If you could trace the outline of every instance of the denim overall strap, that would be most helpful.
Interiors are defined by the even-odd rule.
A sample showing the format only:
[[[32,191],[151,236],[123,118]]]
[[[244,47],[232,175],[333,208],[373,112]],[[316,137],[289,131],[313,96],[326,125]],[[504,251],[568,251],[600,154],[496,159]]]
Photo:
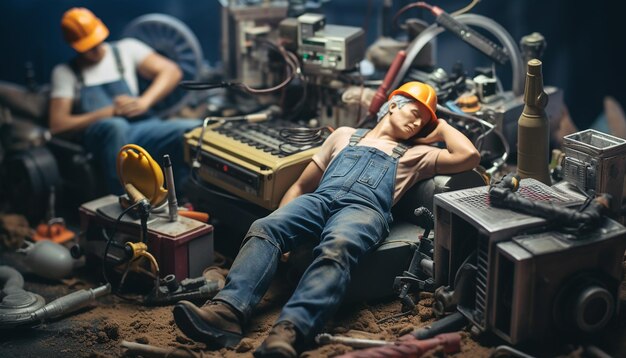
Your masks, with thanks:
[[[119,50],[116,44],[111,44],[111,46],[114,56],[116,64],[116,66],[121,77],[123,78],[123,77],[125,70],[119,51]]]
[[[70,65],[76,75],[80,89],[78,93],[77,106],[74,110],[75,113],[88,113],[113,104],[115,97],[122,95],[133,96],[124,78],[124,69],[119,52],[119,50],[115,44],[111,44],[111,48],[113,52],[116,62],[116,66],[121,79],[112,82],[89,86],[84,86],[84,78],[81,71],[74,60]]]
[[[358,128],[351,136],[349,142],[349,146],[354,146],[359,143],[362,138],[369,132],[369,129],[362,128]]]
[[[408,146],[402,143],[398,143],[396,147],[393,148],[392,153],[392,157],[398,159],[402,157],[406,152],[409,148]]]
[[[118,72],[122,78],[124,74],[125,70],[117,45],[111,43],[111,47],[113,52],[116,65]],[[68,63],[70,67],[74,73],[77,79],[77,86],[81,86],[84,85],[84,78],[75,58]]]

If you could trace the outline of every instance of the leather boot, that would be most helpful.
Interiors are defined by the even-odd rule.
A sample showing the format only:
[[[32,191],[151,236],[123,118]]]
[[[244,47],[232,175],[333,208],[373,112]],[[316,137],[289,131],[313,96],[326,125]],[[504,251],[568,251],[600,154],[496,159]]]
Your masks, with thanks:
[[[281,321],[273,326],[268,336],[258,349],[253,353],[255,357],[260,358],[262,357],[267,358],[296,358],[298,354],[295,348],[298,334],[294,325],[288,321]]]
[[[181,301],[173,308],[173,313],[175,321],[180,330],[187,336],[193,340],[220,347],[232,347],[238,344],[243,337],[242,326],[242,320],[239,316],[239,314],[233,307],[226,303],[221,301],[208,301],[201,308],[188,301]]]

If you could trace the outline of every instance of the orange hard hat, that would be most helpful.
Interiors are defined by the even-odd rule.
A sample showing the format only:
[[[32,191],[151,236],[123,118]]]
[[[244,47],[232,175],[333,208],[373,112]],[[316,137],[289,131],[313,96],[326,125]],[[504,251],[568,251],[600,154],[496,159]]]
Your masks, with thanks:
[[[64,13],[61,23],[62,30],[65,41],[69,43],[75,50],[82,53],[91,49],[104,41],[109,36],[109,31],[102,21],[98,18],[89,10],[85,8],[72,8]]]
[[[437,97],[434,88],[422,82],[412,81],[414,82],[407,82],[389,94],[388,100],[392,98],[395,95],[403,95],[407,97],[412,98],[426,107],[431,115],[431,119],[436,121],[437,117],[435,113],[437,105]]]

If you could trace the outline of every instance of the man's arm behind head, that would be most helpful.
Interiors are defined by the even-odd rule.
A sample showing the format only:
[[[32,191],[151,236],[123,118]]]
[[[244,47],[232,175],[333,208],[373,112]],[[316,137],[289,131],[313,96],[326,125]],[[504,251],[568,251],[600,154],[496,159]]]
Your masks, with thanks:
[[[445,143],[446,148],[441,150],[436,159],[435,170],[436,174],[449,174],[467,171],[476,168],[480,162],[480,154],[473,144],[467,137],[451,126],[445,120],[440,120],[437,126],[427,137],[415,139],[415,143],[420,144],[429,144],[441,141]]]

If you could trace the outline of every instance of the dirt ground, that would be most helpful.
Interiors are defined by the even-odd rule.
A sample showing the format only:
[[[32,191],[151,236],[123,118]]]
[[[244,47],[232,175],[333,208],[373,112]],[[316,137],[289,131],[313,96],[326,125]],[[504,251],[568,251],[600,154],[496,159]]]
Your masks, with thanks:
[[[263,299],[246,333],[246,337],[233,349],[211,350],[203,344],[191,341],[180,332],[173,319],[170,306],[162,307],[148,307],[111,295],[99,299],[96,306],[25,331],[7,332],[0,340],[0,356],[42,356],[53,357],[60,356],[95,357],[128,356],[133,355],[121,346],[122,341],[135,342],[163,348],[167,353],[159,356],[175,356],[222,357],[252,357],[252,352],[262,342],[278,315],[281,307],[288,298],[293,287],[279,274],[268,293]],[[398,300],[391,298],[383,302],[343,306],[324,331],[337,335],[362,338],[393,341],[419,327],[425,326],[434,321],[432,309],[432,294],[420,293],[416,314],[395,318],[390,318],[400,312],[401,306]],[[626,356],[626,279],[621,286],[621,314],[616,323],[601,335],[573,342],[552,340],[549,345],[537,345],[518,348],[533,356],[557,357],[591,357],[599,355],[587,354],[586,349],[593,345],[614,356]],[[424,356],[433,357],[484,357],[497,356],[495,348],[503,343],[492,337],[475,337],[467,331],[462,331],[461,352],[447,356],[440,348],[430,351]],[[94,287],[85,279],[71,279],[62,283],[27,281],[26,289],[43,295],[48,301],[65,293],[83,288]],[[341,344],[313,347],[302,353],[301,357],[333,357],[352,350],[352,348]]]

